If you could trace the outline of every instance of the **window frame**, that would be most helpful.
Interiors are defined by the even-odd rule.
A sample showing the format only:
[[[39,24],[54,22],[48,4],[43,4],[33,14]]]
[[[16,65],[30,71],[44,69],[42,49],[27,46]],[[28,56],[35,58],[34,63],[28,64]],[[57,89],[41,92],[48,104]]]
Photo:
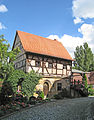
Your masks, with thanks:
[[[36,68],[37,67],[41,67],[41,61],[36,60],[35,63]],[[37,65],[37,63],[38,63],[38,64]]]
[[[57,83],[57,91],[61,91],[62,89],[62,83]]]
[[[53,68],[53,64],[52,62],[48,62],[48,68]],[[50,66],[51,64],[52,66]]]

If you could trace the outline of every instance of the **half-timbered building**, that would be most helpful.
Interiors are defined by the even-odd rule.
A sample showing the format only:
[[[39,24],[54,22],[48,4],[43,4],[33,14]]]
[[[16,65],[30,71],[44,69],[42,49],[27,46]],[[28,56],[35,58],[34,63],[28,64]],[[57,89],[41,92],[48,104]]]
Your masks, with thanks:
[[[32,70],[39,73],[43,75],[43,77],[39,82],[39,83],[36,87],[37,91],[38,90],[44,91],[45,96],[52,96],[55,94],[56,94],[62,90],[62,88],[66,88],[69,89],[70,87],[70,77],[72,69],[72,59],[68,52],[60,42],[55,39],[56,40],[52,40],[47,38],[42,37],[32,34],[20,31],[17,31],[15,37],[12,50],[13,49],[17,47],[19,47],[21,52],[17,55],[16,60],[14,63],[15,65],[15,69],[21,69],[25,72],[29,72]]]

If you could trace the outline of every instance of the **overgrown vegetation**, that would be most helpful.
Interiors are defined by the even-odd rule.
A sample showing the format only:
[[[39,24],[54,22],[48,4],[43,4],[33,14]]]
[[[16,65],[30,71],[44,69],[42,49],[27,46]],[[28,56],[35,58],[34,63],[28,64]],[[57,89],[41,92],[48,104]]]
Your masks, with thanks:
[[[11,45],[7,44],[7,40],[5,40],[3,35],[1,35],[0,38],[0,76],[1,80],[5,80],[8,79],[8,78],[11,72],[12,73],[14,71],[14,67],[13,62],[15,60],[16,56],[19,52],[19,48],[17,48],[12,51],[10,51],[10,46]]]
[[[15,60],[17,55],[20,51],[19,48],[13,49],[11,52],[10,47],[10,45],[6,43],[8,42],[5,40],[3,35],[1,35],[0,38],[0,104],[7,104],[8,100],[10,103],[10,98],[9,96],[13,97],[14,100],[15,96],[15,95],[20,94],[21,94],[28,97],[32,95],[34,92],[35,87],[38,83],[40,78],[41,78],[41,76],[33,71],[32,71],[29,73],[25,73],[21,70],[15,70],[14,67],[14,60]],[[18,90],[18,86],[22,87],[20,91],[16,91]]]

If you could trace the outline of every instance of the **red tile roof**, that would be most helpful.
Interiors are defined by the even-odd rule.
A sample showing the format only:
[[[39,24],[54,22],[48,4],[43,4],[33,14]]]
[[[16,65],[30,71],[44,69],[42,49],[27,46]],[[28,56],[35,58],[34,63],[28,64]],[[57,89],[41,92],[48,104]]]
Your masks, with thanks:
[[[62,43],[56,40],[52,40],[47,38],[42,37],[32,34],[20,31],[17,31],[17,33],[22,43],[23,47],[26,52],[31,52],[40,54],[45,55],[56,57],[70,60],[73,60],[67,51],[62,44]]]

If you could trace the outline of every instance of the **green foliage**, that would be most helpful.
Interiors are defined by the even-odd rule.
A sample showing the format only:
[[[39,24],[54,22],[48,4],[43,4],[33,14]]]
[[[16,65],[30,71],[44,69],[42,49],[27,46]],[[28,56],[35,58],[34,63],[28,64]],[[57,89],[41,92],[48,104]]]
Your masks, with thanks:
[[[83,79],[85,88],[88,88],[87,79],[86,73],[85,75],[84,73]]]
[[[14,70],[10,75],[7,81],[8,82],[9,82],[13,91],[13,93],[17,94],[17,89],[20,78],[25,78],[26,75],[25,74],[22,70]]]
[[[79,70],[86,71],[93,71],[94,69],[94,56],[91,50],[91,48],[89,48],[87,43],[84,43],[83,47],[82,44],[79,48],[79,46],[76,47],[76,51],[74,52],[75,58],[76,62],[75,60],[74,68]]]
[[[88,88],[89,95],[94,95],[94,89],[90,88]]]
[[[41,76],[33,71],[32,71],[29,73],[25,73],[21,70],[17,70],[13,71],[13,72],[9,77],[7,81],[10,83],[13,93],[17,94],[17,88],[21,78],[23,78],[23,82],[22,80],[21,83],[20,83],[22,87],[22,91],[21,89],[22,93],[23,94],[29,97],[29,96],[33,95],[34,91],[35,88],[38,83],[40,78],[41,78]]]
[[[29,72],[31,73],[27,73],[25,78],[22,84],[22,88],[23,94],[27,95],[29,98],[29,96],[33,95],[35,88],[38,83],[40,78],[43,78],[41,76],[34,71]]]
[[[39,96],[40,98],[44,99],[44,92],[42,90]]]
[[[89,88],[93,88],[93,86],[91,85],[89,85]]]
[[[3,35],[1,35],[0,38],[0,78],[5,80],[6,79],[7,79],[10,73],[14,70],[13,61],[15,60],[16,56],[19,52],[19,49],[18,48],[13,50],[14,51],[10,51],[10,46],[11,45],[7,44],[7,40],[5,40]]]
[[[14,48],[11,52],[10,49],[10,45],[6,43],[8,42],[5,40],[3,35],[1,35],[0,38],[0,81],[3,81],[3,86],[0,91],[1,94],[0,95],[7,96],[11,94],[16,94],[17,92],[17,88],[20,81],[21,83],[22,89],[23,94],[29,96],[32,94],[33,94],[35,87],[38,83],[38,82],[41,77],[41,76],[33,71],[32,71],[29,73],[25,73],[21,70],[15,70],[14,67],[14,63],[13,63],[16,58],[16,55],[20,52],[19,48],[15,49]],[[20,79],[23,78],[23,81],[21,82]]]
[[[0,79],[0,92],[2,88],[2,85],[4,81],[3,79]]]

